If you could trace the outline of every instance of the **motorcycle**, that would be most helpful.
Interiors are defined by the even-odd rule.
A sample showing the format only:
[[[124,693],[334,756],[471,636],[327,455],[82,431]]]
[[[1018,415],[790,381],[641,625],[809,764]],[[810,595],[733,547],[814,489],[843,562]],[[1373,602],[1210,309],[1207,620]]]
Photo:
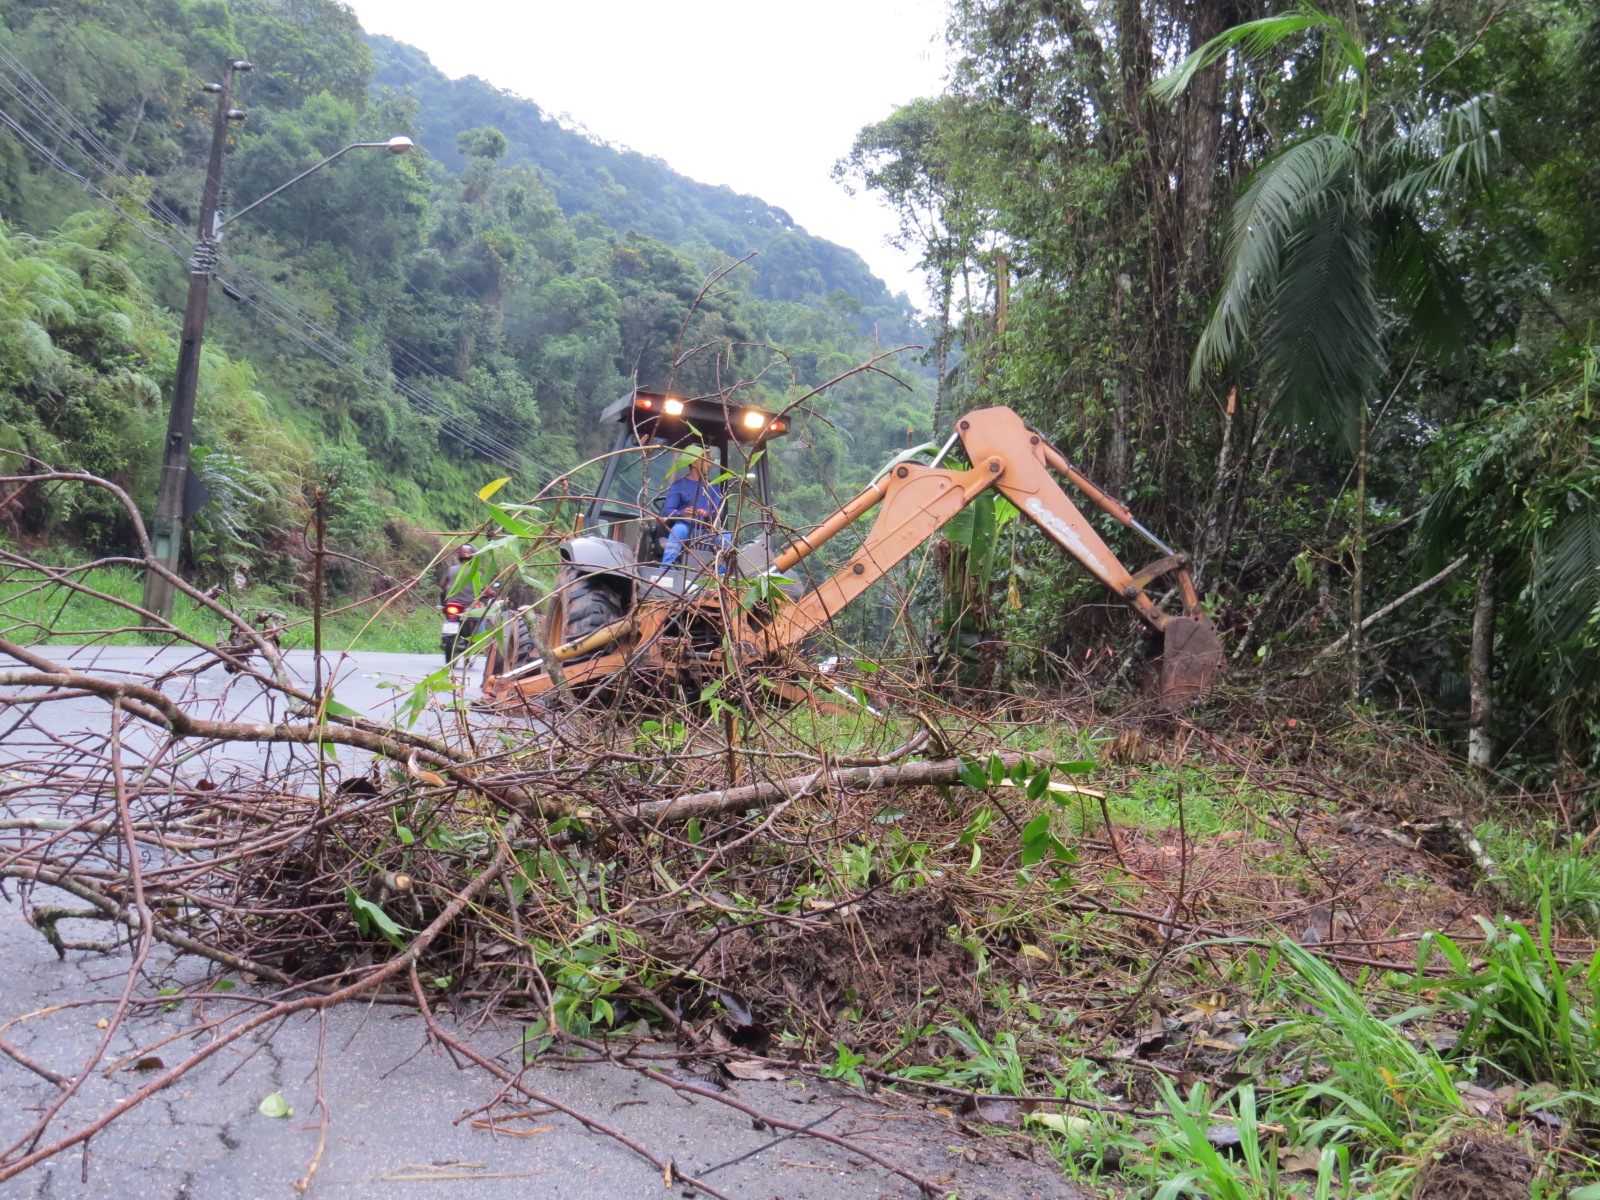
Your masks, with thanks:
[[[473,638],[486,626],[495,603],[495,596],[491,593],[464,604],[453,601],[444,603],[440,608],[444,618],[441,628],[441,651],[448,664],[452,664],[469,650]]]

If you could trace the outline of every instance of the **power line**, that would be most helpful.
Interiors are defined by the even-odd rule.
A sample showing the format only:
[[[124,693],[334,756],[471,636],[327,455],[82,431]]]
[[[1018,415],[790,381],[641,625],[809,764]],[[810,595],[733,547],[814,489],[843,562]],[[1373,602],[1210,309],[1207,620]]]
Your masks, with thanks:
[[[18,61],[0,47],[0,84],[59,142],[54,149],[0,105],[0,122],[51,166],[77,180],[85,189],[113,206],[134,227],[187,263],[193,254],[194,238],[184,229],[181,218],[159,200],[146,202],[165,223],[161,226],[128,210],[118,198],[94,181],[96,174],[130,190],[134,172]],[[223,281],[286,335],[340,369],[397,392],[439,422],[440,431],[474,451],[513,470],[529,474],[556,473],[457,412],[410,381],[395,376],[391,366],[370,353],[358,350],[308,317],[298,305],[224,255],[219,258],[232,278],[222,275]],[[87,163],[87,173],[70,165],[61,151],[70,150]],[[400,352],[427,367],[413,351],[401,344]],[[245,288],[267,297],[268,303],[244,294]]]

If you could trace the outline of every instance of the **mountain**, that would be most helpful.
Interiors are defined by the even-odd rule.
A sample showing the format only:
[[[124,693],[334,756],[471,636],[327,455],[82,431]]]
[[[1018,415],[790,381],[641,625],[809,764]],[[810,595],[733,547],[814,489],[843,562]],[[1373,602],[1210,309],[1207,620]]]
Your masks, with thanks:
[[[815,304],[838,290],[855,298],[868,316],[902,322],[909,333],[914,315],[906,297],[892,295],[856,252],[804,232],[783,209],[756,197],[688,179],[660,159],[601,142],[564,126],[533,102],[475,76],[452,80],[437,69],[423,51],[387,37],[368,35],[374,63],[373,88],[393,90],[415,99],[417,135],[436,159],[454,173],[465,169],[468,157],[455,147],[458,136],[473,127],[492,126],[507,136],[506,164],[529,164],[539,172],[567,217],[590,215],[619,231],[634,230],[677,247],[708,246],[737,259],[754,251],[752,294],[761,298]]]

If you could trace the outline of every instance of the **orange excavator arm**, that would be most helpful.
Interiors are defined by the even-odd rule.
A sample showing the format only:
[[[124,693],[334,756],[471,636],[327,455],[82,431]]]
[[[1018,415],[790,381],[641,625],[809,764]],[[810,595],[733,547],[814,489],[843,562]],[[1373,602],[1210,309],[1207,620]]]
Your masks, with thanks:
[[[1164,640],[1157,690],[1168,707],[1179,707],[1208,693],[1222,665],[1221,646],[1199,602],[1184,556],[1163,545],[1135,521],[1127,509],[1080,474],[1060,453],[1029,430],[1012,409],[997,407],[972,412],[959,420],[957,430],[972,467],[963,471],[907,463],[897,466],[808,534],[798,538],[774,560],[773,572],[786,572],[874,507],[880,512],[862,545],[840,570],[792,604],[783,607],[765,632],[769,651],[792,646],[822,627],[840,610],[917,549],[984,490],[994,486],[1027,517],[1141,616]],[[1162,558],[1134,573],[1127,570],[1052,476],[1052,470],[1065,476],[1108,514],[1147,537],[1165,552]],[[1184,604],[1181,616],[1160,609],[1144,589],[1157,577],[1174,575]]]

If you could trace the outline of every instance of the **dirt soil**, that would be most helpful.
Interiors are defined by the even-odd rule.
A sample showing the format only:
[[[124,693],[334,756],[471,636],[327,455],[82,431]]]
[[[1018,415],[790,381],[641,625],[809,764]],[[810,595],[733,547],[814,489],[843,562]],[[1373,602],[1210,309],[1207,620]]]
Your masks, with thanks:
[[[1414,1200],[1528,1200],[1536,1170],[1534,1160],[1519,1143],[1491,1134],[1474,1134],[1457,1138],[1422,1167],[1413,1195]]]
[[[830,1013],[846,1001],[870,1010],[890,1005],[910,1006],[929,985],[967,975],[975,966],[970,952],[950,940],[946,931],[960,919],[948,897],[926,888],[908,892],[871,895],[852,911],[818,914],[813,928],[787,927],[769,935],[740,930],[726,936],[701,964],[700,971],[739,990],[757,1004],[791,1005],[814,1014]]]

